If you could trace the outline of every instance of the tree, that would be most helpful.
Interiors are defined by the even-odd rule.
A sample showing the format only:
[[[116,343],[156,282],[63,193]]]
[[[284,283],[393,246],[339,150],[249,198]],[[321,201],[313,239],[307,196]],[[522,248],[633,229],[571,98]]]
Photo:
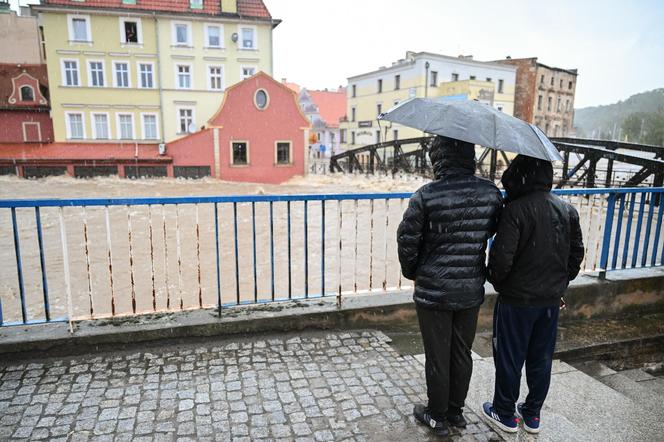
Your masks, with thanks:
[[[647,114],[638,112],[630,114],[623,122],[622,127],[623,132],[627,137],[628,142],[641,142],[642,133],[644,128],[645,119],[647,118]]]
[[[651,144],[660,146],[664,146],[664,111],[660,110],[659,112],[653,113],[648,115],[644,125],[644,131],[643,142],[647,144]]]

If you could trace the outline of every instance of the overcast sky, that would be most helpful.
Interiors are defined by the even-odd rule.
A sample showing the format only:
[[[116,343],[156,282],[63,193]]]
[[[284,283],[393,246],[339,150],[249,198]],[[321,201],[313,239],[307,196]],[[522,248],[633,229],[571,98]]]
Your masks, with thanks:
[[[346,84],[347,77],[388,65],[404,56],[407,50],[436,52],[447,55],[472,54],[477,60],[493,60],[510,55],[514,58],[537,56],[542,63],[563,68],[577,68],[579,72],[576,107],[612,103],[636,93],[664,86],[664,0],[550,0],[546,1],[512,0],[264,0],[273,16],[284,21],[274,31],[274,76],[278,79],[285,78],[310,88],[332,88]],[[19,0],[10,0],[14,6]]]

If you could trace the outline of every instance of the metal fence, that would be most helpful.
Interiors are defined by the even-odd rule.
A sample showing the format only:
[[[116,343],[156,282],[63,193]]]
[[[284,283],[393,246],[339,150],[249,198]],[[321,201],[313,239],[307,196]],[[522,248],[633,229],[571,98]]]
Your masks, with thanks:
[[[0,325],[22,325],[58,321],[72,321],[206,308],[220,309],[239,305],[333,296],[339,304],[347,293],[389,293],[412,285],[401,276],[396,250],[396,230],[410,193],[378,193],[372,194],[276,195],[164,198],[40,200],[0,200]],[[663,265],[664,247],[661,234],[663,205],[658,203],[664,188],[570,189],[554,191],[575,206],[580,214],[586,250],[583,269],[588,272]]]

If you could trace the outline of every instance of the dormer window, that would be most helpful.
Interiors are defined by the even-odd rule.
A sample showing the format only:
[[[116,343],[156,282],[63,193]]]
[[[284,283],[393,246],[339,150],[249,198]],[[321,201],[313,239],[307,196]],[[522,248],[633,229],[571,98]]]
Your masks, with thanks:
[[[34,91],[32,87],[28,86],[21,86],[20,91],[21,101],[26,102],[33,102],[34,100]]]

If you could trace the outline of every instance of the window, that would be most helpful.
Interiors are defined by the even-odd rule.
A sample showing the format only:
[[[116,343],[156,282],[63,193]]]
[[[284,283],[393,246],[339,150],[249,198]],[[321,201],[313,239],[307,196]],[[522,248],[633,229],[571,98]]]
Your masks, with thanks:
[[[376,130],[376,134],[375,132],[376,138],[375,143],[377,144],[381,142],[381,134],[380,130]]]
[[[203,9],[203,0],[190,0],[190,8],[193,9]]]
[[[549,133],[549,129],[550,125],[551,124],[547,123],[545,125],[545,133],[548,137]]]
[[[539,95],[538,98],[537,105],[537,109],[541,111],[542,109],[542,99],[543,99],[542,95]]]
[[[249,165],[248,158],[248,147],[246,142],[232,142],[231,146],[232,152],[232,165]]]
[[[176,65],[176,73],[177,77],[176,82],[176,87],[179,89],[192,89],[191,74],[191,65]]]
[[[126,88],[130,87],[129,76],[129,66],[128,62],[114,62],[114,71],[115,69],[114,79],[115,83],[114,86],[120,88]]]
[[[119,138],[122,139],[134,139],[133,120],[133,114],[117,114],[117,123]]]
[[[177,23],[173,23],[173,39],[174,45],[183,46],[191,46],[191,40],[190,23]]]
[[[383,81],[382,79],[378,79],[377,82],[377,91],[378,93],[382,93],[383,87]]]
[[[90,20],[89,16],[68,16],[69,32],[69,40],[75,42],[91,42]]]
[[[108,114],[104,113],[92,113],[92,123],[93,139],[109,139],[109,127]]]
[[[400,88],[400,75],[395,75],[395,81],[394,79],[395,84],[394,88],[395,90],[399,90]]]
[[[568,83],[568,88],[570,91],[573,87],[573,83],[574,82],[570,81]]]
[[[219,91],[223,90],[223,85],[222,66],[209,66],[208,69],[209,75],[209,79],[208,88],[211,90],[215,90]]]
[[[396,129],[394,129],[393,132],[393,140],[398,140],[399,136],[399,131]]]
[[[352,97],[355,98],[356,96],[356,85],[352,85],[351,89],[352,91]]]
[[[457,73],[452,73],[452,76],[451,81],[455,82],[459,80],[459,74]]]
[[[503,93],[504,91],[504,81],[503,79],[499,79],[498,82],[498,93]]]
[[[559,96],[557,100],[556,111],[559,112],[561,111],[561,103],[562,101],[560,97]]]
[[[551,111],[552,109],[552,97],[548,97],[547,111]]]
[[[353,107],[351,109],[351,122],[355,122],[356,120],[356,109],[357,108]]]
[[[140,19],[130,18],[120,18],[120,28],[121,42],[128,44],[142,44],[142,37],[141,24]]]
[[[139,84],[141,88],[154,88],[154,65],[151,63],[139,63]]]
[[[562,90],[563,86],[563,81],[561,78],[559,85],[559,86]]]
[[[552,76],[550,82],[550,86],[553,86],[554,84],[554,76]]]
[[[142,122],[142,127],[143,139],[158,139],[157,118],[156,114],[141,114]]]
[[[63,63],[63,75],[64,85],[69,86],[79,86],[79,72],[78,61],[74,60],[64,60]]]
[[[268,106],[269,102],[269,97],[266,91],[262,89],[258,89],[255,93],[254,100],[254,102],[256,106],[259,110],[263,110]]]
[[[540,83],[543,84],[545,79],[545,76],[543,75],[541,75],[540,79]]]
[[[80,113],[66,113],[67,127],[67,137],[70,139],[84,139],[84,134],[83,115]]]
[[[34,92],[32,87],[25,85],[27,86],[22,86],[20,89],[20,100],[24,102],[30,102],[34,101]]]
[[[89,74],[88,85],[92,87],[104,87],[104,67],[102,61],[89,61]]]
[[[486,80],[486,82],[491,82],[492,80],[492,78],[491,77],[487,77]]]
[[[431,81],[431,85],[432,87],[436,87],[438,82],[438,72],[436,71],[431,71],[430,76]]]
[[[346,136],[347,130],[345,129],[340,129],[340,143],[346,144]]]
[[[382,112],[382,104],[378,103],[380,104],[377,104],[377,115],[379,116]]]
[[[190,129],[192,129],[192,133],[195,129],[194,127],[195,123],[194,116],[192,108],[179,108],[178,111],[178,128],[180,134],[185,134],[190,132]]]
[[[568,111],[570,110],[570,101],[568,98],[566,101],[565,110]]]
[[[291,153],[290,155],[291,147],[291,142],[276,142],[276,163],[280,165],[286,165],[291,164]]]
[[[223,46],[222,41],[222,27],[217,25],[206,25],[206,46],[212,48],[220,48]]]
[[[256,49],[255,34],[255,29],[250,27],[240,27],[241,49]]]
[[[134,5],[136,4],[136,0],[122,0],[122,3],[125,4]]]
[[[242,70],[242,79],[246,79],[249,78],[255,74],[255,68],[253,67],[243,67]]]
[[[351,144],[354,145],[356,141],[356,135],[354,131],[351,131]]]
[[[476,76],[472,75],[468,78],[471,80],[475,80],[476,78]]]
[[[316,135],[316,141],[319,142],[321,141],[321,134],[319,131]]]

